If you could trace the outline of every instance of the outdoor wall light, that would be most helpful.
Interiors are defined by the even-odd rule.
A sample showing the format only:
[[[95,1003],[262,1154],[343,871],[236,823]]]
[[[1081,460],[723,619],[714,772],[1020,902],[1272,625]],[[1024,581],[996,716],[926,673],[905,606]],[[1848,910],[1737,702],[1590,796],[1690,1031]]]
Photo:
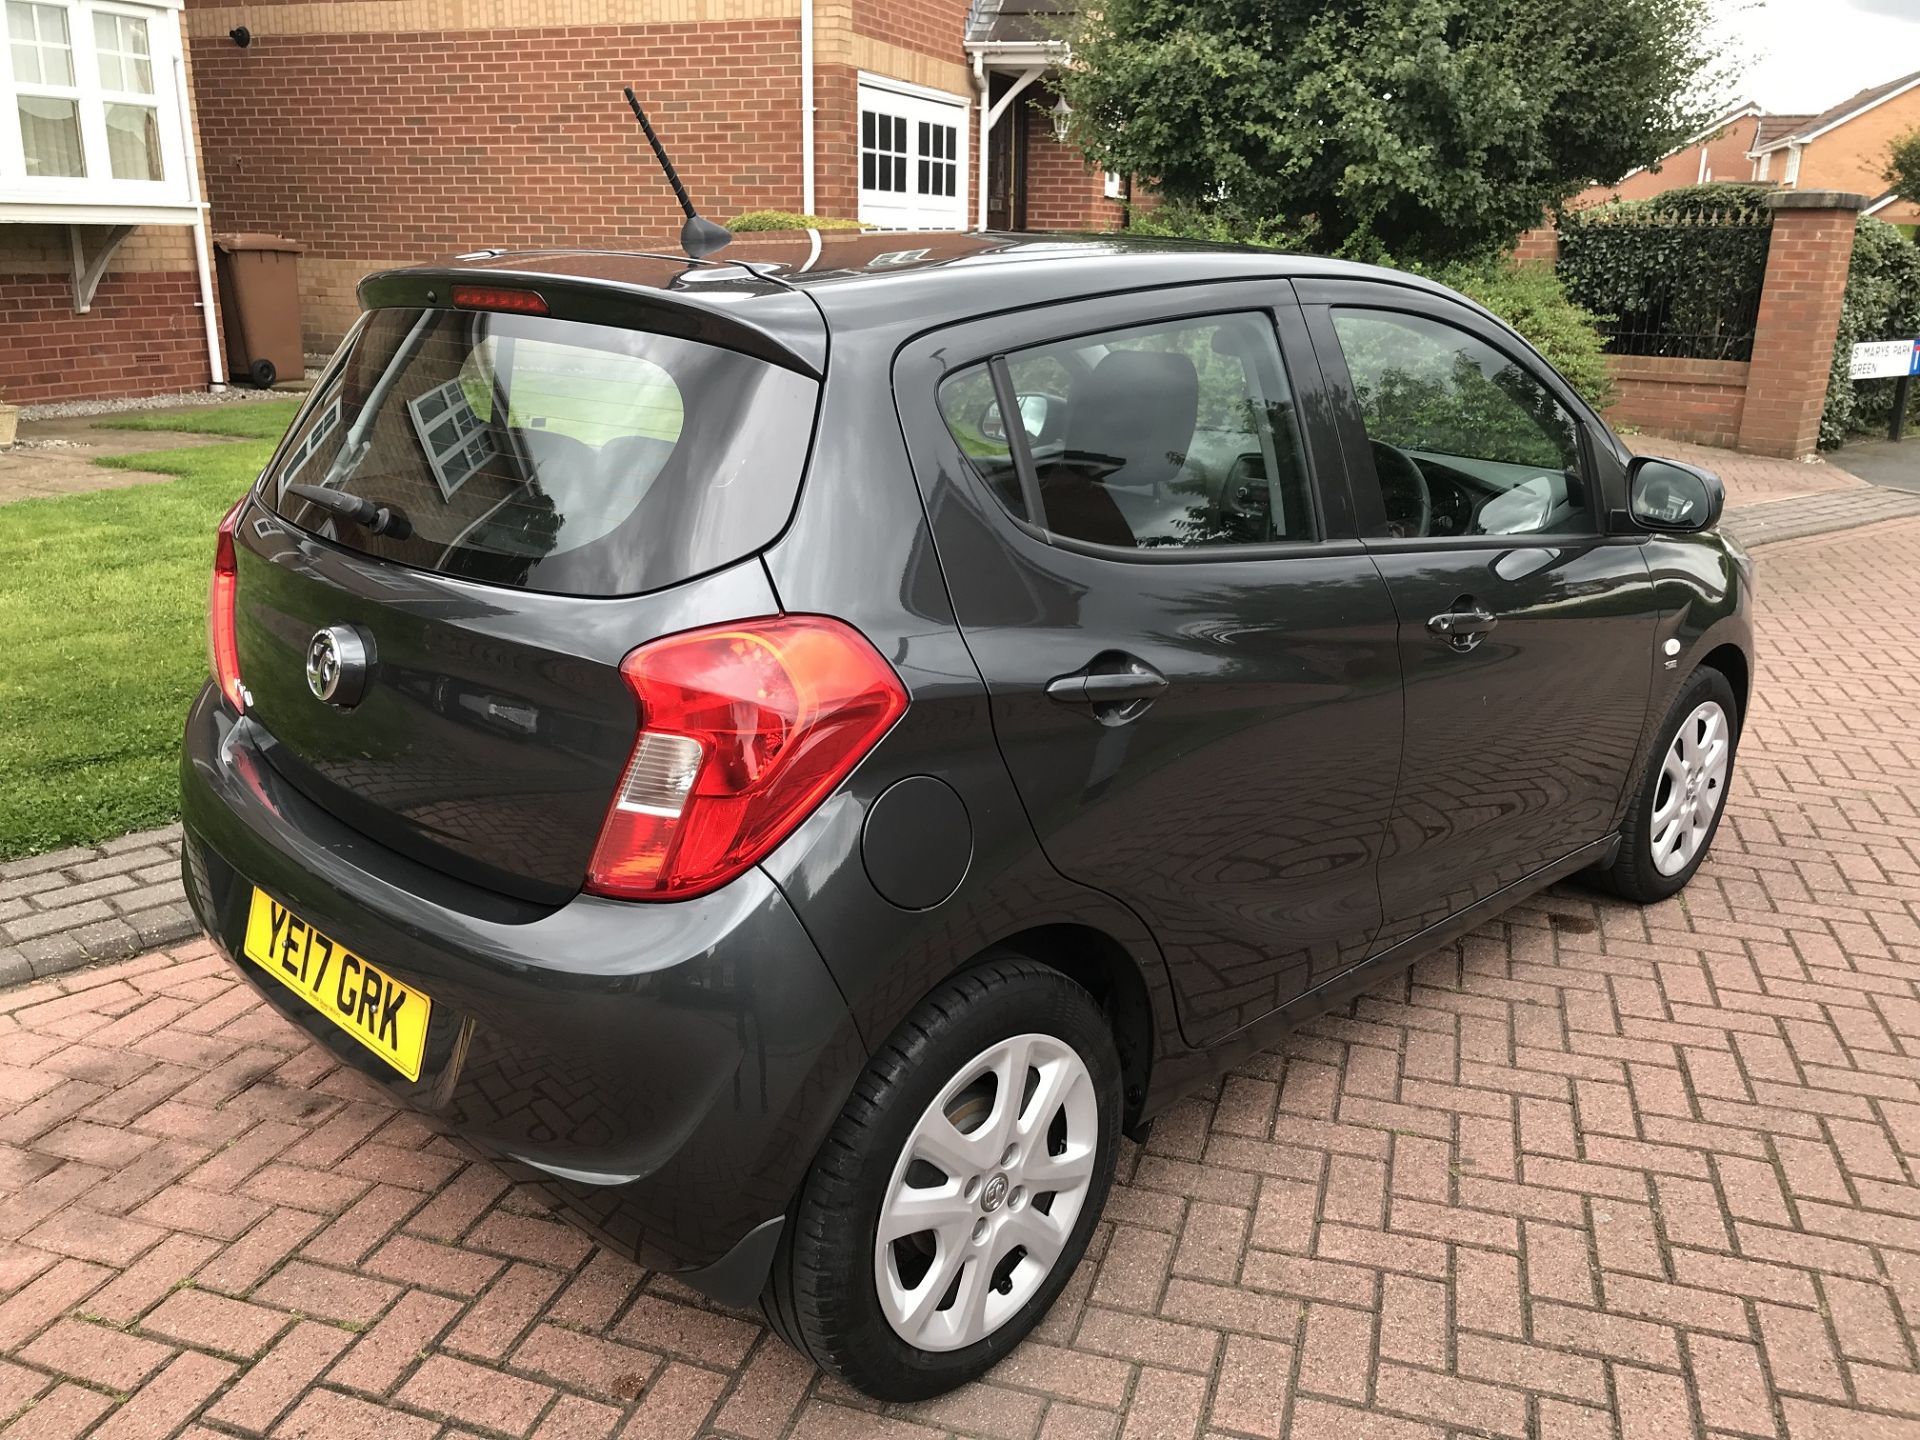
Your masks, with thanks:
[[[1064,96],[1061,96],[1049,112],[1053,137],[1057,143],[1065,144],[1068,140],[1071,121],[1074,111]]]
[[[242,25],[229,32],[229,37],[237,47],[244,49],[250,47],[254,36],[247,26]]]

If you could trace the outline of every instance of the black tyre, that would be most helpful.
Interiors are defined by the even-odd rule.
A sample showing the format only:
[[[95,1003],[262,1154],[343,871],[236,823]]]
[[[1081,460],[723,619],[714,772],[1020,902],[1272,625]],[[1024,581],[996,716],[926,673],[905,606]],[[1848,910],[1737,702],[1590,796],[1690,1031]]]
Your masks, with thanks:
[[[256,359],[250,367],[250,377],[254,385],[260,389],[271,389],[278,381],[278,370],[272,361],[265,359]]]
[[[1660,729],[1622,827],[1622,846],[1612,865],[1595,873],[1602,886],[1641,905],[1667,899],[1685,887],[1707,857],[1723,815],[1739,738],[1738,706],[1730,682],[1717,670],[1702,667],[1683,686]]]
[[[823,1368],[878,1400],[913,1401],[943,1393],[984,1373],[1019,1342],[1051,1305],[1081,1259],[1107,1196],[1115,1162],[1122,1093],[1120,1069],[1108,1023],[1090,994],[1056,971],[1005,953],[945,983],[922,1003],[875,1054],[807,1176],[785,1231],[762,1304],[770,1325]]]

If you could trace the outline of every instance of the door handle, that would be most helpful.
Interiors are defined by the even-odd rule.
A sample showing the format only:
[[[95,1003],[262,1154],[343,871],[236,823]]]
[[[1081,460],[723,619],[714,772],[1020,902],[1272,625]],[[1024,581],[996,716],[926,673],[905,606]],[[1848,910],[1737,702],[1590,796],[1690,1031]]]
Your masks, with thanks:
[[[1428,628],[1433,634],[1446,638],[1460,638],[1483,635],[1494,628],[1498,622],[1495,616],[1485,610],[1471,610],[1444,613],[1430,618]]]
[[[1433,616],[1427,623],[1428,632],[1446,641],[1451,648],[1463,652],[1473,650],[1498,623],[1496,616],[1467,596],[1455,601],[1453,610]]]
[[[1169,680],[1150,666],[1132,657],[1103,656],[1081,672],[1055,678],[1046,685],[1045,694],[1057,703],[1089,706],[1103,722],[1115,723],[1133,718],[1170,689]]]

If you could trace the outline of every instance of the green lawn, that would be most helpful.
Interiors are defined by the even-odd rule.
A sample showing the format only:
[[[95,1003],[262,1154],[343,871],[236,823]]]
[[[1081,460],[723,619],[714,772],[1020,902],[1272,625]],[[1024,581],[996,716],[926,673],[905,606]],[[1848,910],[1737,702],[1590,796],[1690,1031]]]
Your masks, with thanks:
[[[95,421],[93,429],[187,433],[249,439],[278,440],[290,426],[300,402],[296,400],[251,402],[206,408],[120,415]]]
[[[265,402],[181,416],[143,417],[133,427],[269,437],[222,445],[126,456],[102,463],[177,476],[168,483],[0,506],[0,717],[0,859],[100,840],[177,818],[177,755],[185,711],[205,676],[205,611],[215,526],[264,466],[293,406]]]

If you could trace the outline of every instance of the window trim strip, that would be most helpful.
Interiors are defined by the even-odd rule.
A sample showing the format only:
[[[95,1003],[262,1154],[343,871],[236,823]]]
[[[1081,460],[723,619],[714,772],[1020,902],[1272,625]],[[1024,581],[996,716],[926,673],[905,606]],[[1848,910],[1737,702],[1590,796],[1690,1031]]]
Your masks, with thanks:
[[[1006,354],[997,354],[990,359],[988,366],[997,406],[1007,433],[1008,447],[1028,512],[1027,520],[1051,545],[1053,538],[1047,519],[1035,465],[1012,383]]]

